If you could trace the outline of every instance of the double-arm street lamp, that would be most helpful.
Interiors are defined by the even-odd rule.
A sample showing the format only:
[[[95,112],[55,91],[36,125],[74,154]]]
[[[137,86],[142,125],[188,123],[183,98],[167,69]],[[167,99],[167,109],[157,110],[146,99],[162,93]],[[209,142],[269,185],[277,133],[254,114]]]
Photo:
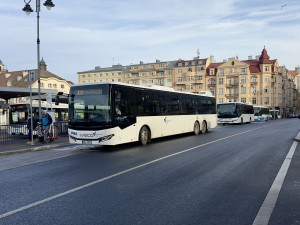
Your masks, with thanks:
[[[40,82],[40,48],[39,29],[39,20],[40,4],[40,0],[36,0],[36,4],[37,20],[37,55],[38,73],[38,87],[39,105],[39,121],[41,122],[41,101]],[[33,11],[29,3],[32,1],[30,0],[28,1],[24,0],[25,4],[25,6],[22,10],[28,15]],[[55,6],[51,0],[46,0],[44,4],[43,5],[47,7],[48,10]]]

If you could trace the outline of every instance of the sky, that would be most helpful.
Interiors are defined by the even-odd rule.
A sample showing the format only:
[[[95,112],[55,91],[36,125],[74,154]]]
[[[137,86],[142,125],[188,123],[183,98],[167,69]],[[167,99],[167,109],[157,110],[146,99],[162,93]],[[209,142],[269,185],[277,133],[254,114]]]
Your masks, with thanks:
[[[114,64],[126,65],[143,63],[152,63],[156,60],[169,61],[181,59],[190,60],[197,56],[197,49],[200,53],[200,58],[207,58],[213,56],[218,63],[226,59],[237,56],[239,60],[247,60],[249,55],[254,57],[260,55],[265,45],[270,58],[278,60],[279,65],[291,70],[300,65],[300,0],[170,0],[74,0],[70,1],[52,0],[56,6],[49,11],[42,5],[46,0],[41,0],[40,25],[40,55],[46,63],[49,71],[67,80],[78,83],[78,72],[93,70],[96,66],[105,67],[110,67]],[[0,0],[0,58],[8,71],[15,71],[33,69],[37,69],[37,13],[33,12],[28,16],[21,10],[26,4],[21,0]],[[36,1],[33,0],[29,3],[35,12]]]

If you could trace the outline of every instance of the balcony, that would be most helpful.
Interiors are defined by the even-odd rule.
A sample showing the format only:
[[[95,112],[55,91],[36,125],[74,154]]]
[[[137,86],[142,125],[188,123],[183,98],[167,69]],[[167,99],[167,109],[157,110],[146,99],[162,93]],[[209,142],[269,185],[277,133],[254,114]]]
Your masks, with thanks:
[[[258,82],[251,82],[251,86],[257,86]]]
[[[237,82],[233,82],[235,83],[227,84],[226,83],[226,88],[229,88],[236,87],[240,84]]]
[[[240,95],[236,94],[225,94],[225,97],[230,98],[236,98]]]
[[[216,84],[214,83],[209,83],[207,86],[211,88],[214,87],[215,87]]]

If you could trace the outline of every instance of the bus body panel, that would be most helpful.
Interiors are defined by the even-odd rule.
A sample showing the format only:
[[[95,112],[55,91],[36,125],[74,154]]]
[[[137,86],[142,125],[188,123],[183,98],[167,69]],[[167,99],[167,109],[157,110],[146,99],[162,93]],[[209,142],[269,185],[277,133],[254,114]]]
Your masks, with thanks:
[[[212,114],[210,115],[199,115],[177,116],[164,116],[142,117],[137,117],[137,123],[134,124],[123,129],[117,127],[104,130],[89,131],[85,130],[77,130],[69,129],[69,137],[70,143],[75,144],[83,144],[106,145],[115,145],[139,141],[139,133],[142,127],[145,126],[149,127],[151,134],[151,139],[184,133],[193,132],[194,128],[194,124],[197,120],[201,126],[202,122],[206,121],[208,130],[217,126],[217,114]]]

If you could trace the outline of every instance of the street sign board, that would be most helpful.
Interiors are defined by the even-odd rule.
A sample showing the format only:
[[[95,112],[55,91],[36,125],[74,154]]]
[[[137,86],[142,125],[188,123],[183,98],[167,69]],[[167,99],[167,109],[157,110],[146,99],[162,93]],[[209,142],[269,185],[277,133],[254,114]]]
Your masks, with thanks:
[[[30,72],[29,70],[29,77],[28,78],[30,82],[34,82],[35,80],[35,71],[31,70]]]
[[[50,103],[50,105],[52,101],[52,97],[51,93],[49,93],[46,95],[46,99],[47,103]]]

